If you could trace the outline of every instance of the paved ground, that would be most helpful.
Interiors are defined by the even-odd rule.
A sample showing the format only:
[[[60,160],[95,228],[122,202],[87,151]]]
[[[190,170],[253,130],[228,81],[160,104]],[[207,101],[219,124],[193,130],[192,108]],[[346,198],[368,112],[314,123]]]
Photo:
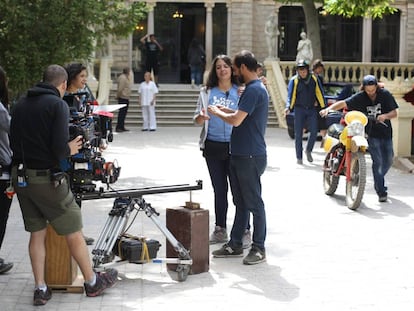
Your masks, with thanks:
[[[294,155],[293,143],[283,129],[269,129],[267,133],[268,153],[268,167],[263,177],[263,195],[266,205],[268,223],[267,250],[267,263],[254,266],[244,266],[240,259],[222,259],[210,258],[210,272],[189,276],[185,282],[176,282],[163,264],[150,263],[143,265],[125,264],[118,267],[122,278],[115,288],[108,290],[102,297],[88,298],[82,294],[54,293],[51,301],[44,307],[32,307],[33,282],[27,249],[28,235],[24,230],[18,205],[15,200],[12,207],[6,238],[0,255],[16,265],[10,273],[0,276],[0,310],[92,310],[130,311],[135,310],[192,310],[200,308],[204,310],[247,310],[252,309],[298,311],[309,310],[328,311],[356,310],[367,311],[412,310],[414,303],[414,197],[413,193],[414,175],[393,168],[388,175],[390,198],[388,203],[379,204],[373,189],[371,170],[369,170],[367,188],[362,207],[356,212],[347,209],[344,203],[344,184],[342,180],[336,196],[330,197],[323,194],[321,167],[324,154],[320,147],[314,148],[315,163],[297,167]],[[210,209],[210,227],[213,227],[212,191],[206,167],[197,146],[199,128],[161,128],[156,132],[144,133],[136,129],[127,133],[117,134],[105,155],[107,162],[117,158],[122,168],[120,180],[113,187],[117,189],[134,188],[196,182],[199,178],[204,181],[203,190],[193,192],[193,200],[201,203],[202,208]],[[112,206],[112,200],[84,201],[83,210],[85,235],[98,237]],[[165,208],[179,206],[189,199],[189,193],[172,193],[147,196],[143,198],[160,212],[160,220],[165,221]],[[165,256],[165,238],[147,216],[139,214],[131,229],[132,234],[142,234],[160,241],[163,245],[158,253],[160,257]],[[234,210],[233,206],[229,212],[229,227],[231,227]],[[210,251],[218,247],[211,246]]]

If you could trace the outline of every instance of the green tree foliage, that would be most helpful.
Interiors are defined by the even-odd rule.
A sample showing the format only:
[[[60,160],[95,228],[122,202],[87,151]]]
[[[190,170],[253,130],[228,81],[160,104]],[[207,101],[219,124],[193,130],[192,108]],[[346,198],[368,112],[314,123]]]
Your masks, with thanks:
[[[325,0],[324,3],[323,8],[326,13],[334,15],[340,15],[346,17],[359,17],[357,16],[366,17],[381,18],[383,15],[395,13],[397,10],[390,5],[395,2],[392,0]]]
[[[9,79],[9,85],[12,95],[16,96],[41,79],[41,74],[46,66],[53,63],[62,65],[71,61],[88,59],[95,48],[95,42],[98,49],[102,44],[104,38],[110,34],[121,37],[130,34],[138,23],[145,17],[146,10],[145,3],[119,0],[6,0],[0,0],[0,64],[7,72]]]

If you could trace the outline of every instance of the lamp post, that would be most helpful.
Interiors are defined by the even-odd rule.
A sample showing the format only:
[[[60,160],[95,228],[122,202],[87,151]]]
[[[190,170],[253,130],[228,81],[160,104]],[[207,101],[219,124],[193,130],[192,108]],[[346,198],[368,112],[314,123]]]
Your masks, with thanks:
[[[176,42],[177,42],[176,46],[176,50],[177,56],[176,54],[177,61],[177,65],[176,63],[177,69],[177,78],[180,83],[181,79],[181,21],[184,16],[182,13],[177,10],[172,14],[173,19],[177,21],[177,29]]]

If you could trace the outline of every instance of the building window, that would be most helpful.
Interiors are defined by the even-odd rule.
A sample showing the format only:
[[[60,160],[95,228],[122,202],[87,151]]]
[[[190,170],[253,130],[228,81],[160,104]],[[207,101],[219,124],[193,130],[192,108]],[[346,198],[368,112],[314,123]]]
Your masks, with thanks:
[[[399,62],[399,48],[400,26],[400,12],[390,15],[385,16],[381,19],[374,19],[372,22],[372,62]]]
[[[362,60],[362,29],[363,21],[362,17],[346,18],[338,16],[328,16],[319,15],[321,43],[321,48],[323,60],[328,61],[359,62]],[[373,62],[398,62],[399,54],[400,20],[400,12],[394,14],[385,16],[381,19],[374,19],[372,23],[372,53],[371,57]],[[297,43],[299,39],[299,35],[301,31],[306,31],[306,24],[302,6],[284,6],[279,9],[279,56],[281,60],[295,60],[296,56]]]
[[[280,59],[283,61],[295,60],[297,52],[297,44],[300,39],[300,33],[305,30],[305,19],[302,7],[298,6],[284,6],[279,9],[279,49],[278,54]]]
[[[213,58],[219,54],[227,54],[227,11],[226,4],[222,3],[216,3],[213,10]]]
[[[321,47],[323,58],[326,61],[333,61],[354,62],[362,60],[362,18],[345,18],[338,16],[327,15],[327,16],[320,15],[319,21],[320,25]]]
[[[321,43],[321,48],[323,59],[327,61],[331,60],[342,61],[360,61],[362,57],[362,18],[344,18],[337,16],[327,16],[319,15]],[[284,6],[279,9],[279,56],[281,60],[295,60],[297,52],[297,45],[300,33],[306,30],[305,18],[302,6]],[[352,40],[347,40],[344,38],[352,38]]]

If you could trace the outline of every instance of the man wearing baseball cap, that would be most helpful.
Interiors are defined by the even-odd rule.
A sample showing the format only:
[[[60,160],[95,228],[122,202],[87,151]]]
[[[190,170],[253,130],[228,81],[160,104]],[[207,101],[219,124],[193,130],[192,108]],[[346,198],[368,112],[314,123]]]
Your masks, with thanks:
[[[337,102],[327,108],[320,111],[320,116],[326,116],[330,110],[338,110],[342,108],[360,111],[368,116],[368,123],[366,127],[366,133],[368,134],[369,152],[372,159],[372,168],[374,180],[374,186],[380,202],[387,202],[388,198],[387,188],[385,185],[385,176],[392,165],[394,156],[392,138],[392,128],[390,120],[396,117],[398,106],[394,98],[389,91],[382,87],[378,82],[375,76],[371,75],[365,75],[362,81],[361,91],[346,99]]]

